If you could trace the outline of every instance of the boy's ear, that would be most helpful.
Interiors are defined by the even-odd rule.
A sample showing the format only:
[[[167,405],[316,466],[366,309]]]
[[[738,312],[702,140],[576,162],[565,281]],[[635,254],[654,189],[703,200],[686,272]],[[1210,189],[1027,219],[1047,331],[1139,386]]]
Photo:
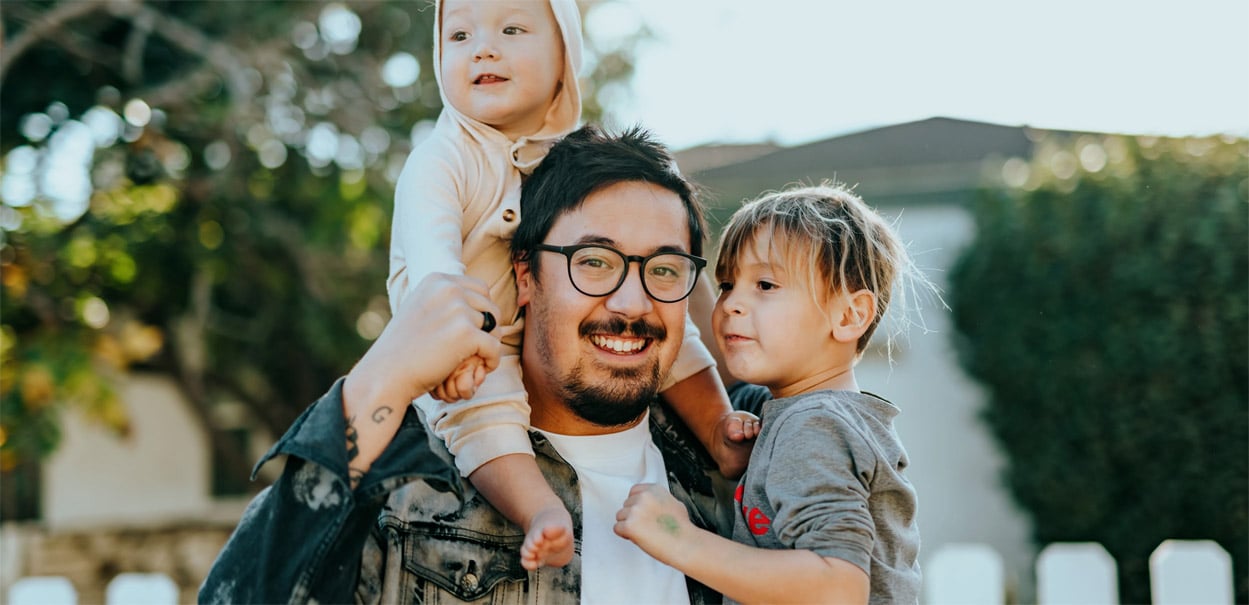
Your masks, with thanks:
[[[528,261],[514,261],[513,265],[518,294],[517,299],[518,307],[523,307],[527,305],[532,294],[533,286],[533,278]]]
[[[856,342],[867,330],[876,314],[876,295],[865,288],[844,297],[839,314],[833,318],[832,337],[839,342]]]

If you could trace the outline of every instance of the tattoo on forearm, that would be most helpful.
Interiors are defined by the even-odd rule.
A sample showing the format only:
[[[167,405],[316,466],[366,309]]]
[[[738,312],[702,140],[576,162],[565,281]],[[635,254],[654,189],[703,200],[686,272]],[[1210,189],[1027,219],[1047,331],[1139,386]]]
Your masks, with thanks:
[[[381,424],[393,411],[391,407],[383,406],[373,412],[372,419],[375,423]]]
[[[358,432],[354,425],[356,417],[354,415],[348,418],[345,432],[346,440],[347,460],[349,462],[355,459],[359,452],[358,443]]]
[[[355,468],[349,467],[348,472],[350,486],[353,490],[357,486],[365,475],[365,471]]]
[[[657,520],[661,528],[667,533],[674,536],[678,534],[679,527],[675,517],[665,514],[660,516],[659,516]]]

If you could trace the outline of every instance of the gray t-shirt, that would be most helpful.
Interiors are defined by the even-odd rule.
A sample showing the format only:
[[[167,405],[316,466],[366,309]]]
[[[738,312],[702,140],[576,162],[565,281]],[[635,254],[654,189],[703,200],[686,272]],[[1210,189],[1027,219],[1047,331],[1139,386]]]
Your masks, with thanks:
[[[763,406],[762,429],[735,497],[737,508],[732,539],[757,548],[810,550],[822,556],[843,559],[861,568],[871,577],[870,603],[918,602],[921,579],[918,557],[920,538],[916,520],[917,501],[915,489],[903,474],[908,464],[908,457],[891,423],[900,410],[887,401],[867,393],[822,390],[768,402]]]

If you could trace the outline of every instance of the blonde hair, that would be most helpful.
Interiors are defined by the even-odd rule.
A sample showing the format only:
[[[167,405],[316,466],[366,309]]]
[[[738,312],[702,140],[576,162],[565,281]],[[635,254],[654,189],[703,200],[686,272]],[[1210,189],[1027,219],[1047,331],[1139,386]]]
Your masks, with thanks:
[[[770,243],[769,256],[780,263],[791,276],[804,276],[817,305],[823,307],[832,299],[866,289],[876,296],[875,315],[856,344],[856,355],[862,355],[884,315],[895,300],[907,307],[909,283],[914,281],[935,292],[935,288],[914,265],[904,245],[891,225],[860,198],[842,184],[824,182],[814,186],[794,186],[778,192],[769,192],[745,204],[733,214],[724,230],[715,272],[718,281],[727,281],[735,276],[742,254],[765,233]],[[888,342],[891,350],[894,335],[890,333]]]

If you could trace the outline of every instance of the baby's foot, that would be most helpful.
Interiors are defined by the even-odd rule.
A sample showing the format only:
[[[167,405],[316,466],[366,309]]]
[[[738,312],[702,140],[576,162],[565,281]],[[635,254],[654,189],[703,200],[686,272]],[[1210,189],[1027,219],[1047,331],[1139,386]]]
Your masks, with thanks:
[[[542,566],[562,567],[571,561],[573,554],[573,533],[571,517],[563,507],[542,509],[531,518],[520,553],[522,566],[528,570],[535,570]]]

